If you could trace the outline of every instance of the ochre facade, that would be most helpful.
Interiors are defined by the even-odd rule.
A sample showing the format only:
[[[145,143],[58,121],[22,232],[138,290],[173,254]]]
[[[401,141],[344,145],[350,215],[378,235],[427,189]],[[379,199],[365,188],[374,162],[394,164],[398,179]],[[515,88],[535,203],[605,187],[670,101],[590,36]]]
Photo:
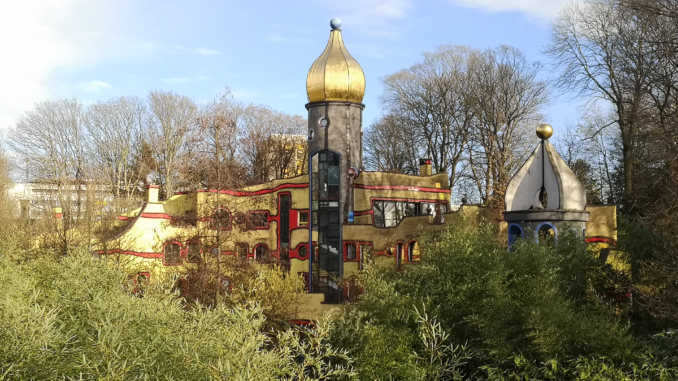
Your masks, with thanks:
[[[293,274],[303,275],[309,290],[309,302],[289,318],[313,319],[339,303],[353,300],[360,291],[353,282],[368,258],[381,266],[405,266],[418,261],[421,253],[420,242],[426,234],[441,232],[453,223],[470,223],[484,218],[499,224],[502,234],[511,240],[512,232],[500,213],[478,205],[462,205],[457,212],[451,212],[450,186],[447,173],[433,174],[429,160],[421,159],[420,176],[391,173],[364,171],[362,150],[364,75],[358,64],[348,53],[341,37],[340,23],[335,20],[326,50],[313,65],[307,79],[308,102],[308,166],[310,174],[278,180],[240,190],[197,190],[179,193],[164,201],[158,201],[158,186],[149,186],[147,200],[140,208],[118,218],[119,232],[114,238],[97,244],[95,250],[136,277],[143,276],[152,282],[165,278],[176,279],[210,258],[234,257],[256,262],[273,259]],[[612,206],[594,206],[580,212],[588,215],[585,231],[587,241],[604,246],[614,245],[616,238],[616,208]],[[519,216],[514,218],[515,230],[529,232],[529,221],[521,221]],[[550,215],[530,207],[524,216]],[[538,185],[550,189],[551,185],[542,180]],[[520,191],[510,195],[520,200]]]

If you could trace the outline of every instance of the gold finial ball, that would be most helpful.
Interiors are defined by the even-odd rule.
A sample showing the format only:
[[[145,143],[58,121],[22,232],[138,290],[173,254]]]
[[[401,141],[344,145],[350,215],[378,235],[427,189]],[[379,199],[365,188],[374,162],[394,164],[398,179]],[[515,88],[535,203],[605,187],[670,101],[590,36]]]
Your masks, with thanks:
[[[537,136],[541,139],[548,140],[553,134],[553,129],[551,125],[547,124],[541,124],[537,127],[536,132]]]

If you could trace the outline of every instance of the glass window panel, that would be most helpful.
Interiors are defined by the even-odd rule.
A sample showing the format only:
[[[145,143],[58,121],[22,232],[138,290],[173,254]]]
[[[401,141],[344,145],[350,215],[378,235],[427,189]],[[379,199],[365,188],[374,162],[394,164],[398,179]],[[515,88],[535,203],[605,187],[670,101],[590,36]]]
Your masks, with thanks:
[[[339,186],[329,186],[329,191],[328,198],[331,200],[338,200],[339,198]]]
[[[331,159],[331,165],[338,167],[340,167],[341,163],[341,156],[338,154],[332,154],[333,156]]]
[[[325,226],[328,224],[329,214],[327,210],[322,210],[322,208],[319,212],[319,225],[321,226]]]
[[[340,171],[340,167],[329,167],[328,170],[328,181],[330,185],[338,185],[340,180],[340,174],[339,176]]]
[[[348,244],[347,245],[347,260],[355,260],[356,258],[356,247],[355,243],[350,243]]]

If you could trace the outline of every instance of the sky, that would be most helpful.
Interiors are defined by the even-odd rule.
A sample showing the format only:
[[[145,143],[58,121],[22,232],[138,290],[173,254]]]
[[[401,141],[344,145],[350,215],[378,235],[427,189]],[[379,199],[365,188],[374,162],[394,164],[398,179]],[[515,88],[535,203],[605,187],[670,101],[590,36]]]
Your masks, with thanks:
[[[549,40],[551,22],[570,0],[248,0],[144,0],[18,0],[0,2],[0,129],[12,128],[22,114],[32,109],[37,102],[75,97],[87,104],[130,95],[145,97],[150,90],[171,90],[200,102],[211,100],[229,86],[236,99],[249,103],[265,104],[290,114],[305,115],[307,71],[326,46],[330,30],[329,21],[334,17],[341,18],[343,38],[349,52],[361,64],[366,76],[366,87],[364,119],[368,125],[383,114],[379,99],[382,89],[380,79],[419,62],[423,52],[431,52],[441,45],[467,45],[478,49],[492,48],[504,44],[520,48],[531,61],[541,61],[547,68],[541,75],[544,80],[550,75],[548,58],[541,53]],[[555,130],[572,127],[579,118],[579,100],[554,93],[545,111],[545,122],[552,124]]]

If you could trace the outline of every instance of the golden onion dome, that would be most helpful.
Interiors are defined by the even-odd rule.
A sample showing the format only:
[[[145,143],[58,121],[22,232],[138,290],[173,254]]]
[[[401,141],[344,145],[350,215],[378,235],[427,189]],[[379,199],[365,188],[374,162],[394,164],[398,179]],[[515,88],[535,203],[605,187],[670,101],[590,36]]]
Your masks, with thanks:
[[[345,46],[341,35],[340,20],[335,18],[330,23],[332,29],[328,43],[324,51],[313,64],[308,73],[307,80],[307,93],[309,102],[336,101],[362,102],[365,91],[365,78],[363,70],[355,59],[350,55]]]

